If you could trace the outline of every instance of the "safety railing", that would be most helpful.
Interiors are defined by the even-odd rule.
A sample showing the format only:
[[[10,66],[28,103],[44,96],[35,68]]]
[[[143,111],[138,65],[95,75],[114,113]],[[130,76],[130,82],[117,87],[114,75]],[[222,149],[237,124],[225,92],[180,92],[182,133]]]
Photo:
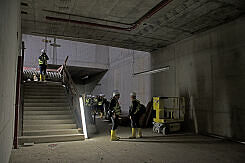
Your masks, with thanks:
[[[67,56],[64,64],[59,68],[57,70],[58,73],[62,74],[63,79],[62,80],[63,84],[66,86],[67,94],[69,98],[70,102],[71,110],[74,116],[76,121],[79,128],[83,128],[82,125],[82,121],[80,105],[79,99],[81,95],[76,87],[71,75],[67,68],[66,64],[68,60],[68,56]]]

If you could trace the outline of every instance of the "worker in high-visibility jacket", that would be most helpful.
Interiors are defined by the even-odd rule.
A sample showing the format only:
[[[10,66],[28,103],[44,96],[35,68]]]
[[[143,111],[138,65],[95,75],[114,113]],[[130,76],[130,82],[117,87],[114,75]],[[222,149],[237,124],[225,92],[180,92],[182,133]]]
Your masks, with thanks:
[[[116,91],[113,91],[113,99],[112,97],[111,102],[109,108],[111,112],[112,127],[111,132],[111,141],[118,141],[120,138],[121,137],[117,137],[116,130],[118,127],[119,116],[121,113],[121,109],[120,105],[118,101],[120,97],[120,94],[118,90],[114,90]]]
[[[93,117],[93,124],[96,124],[96,117],[97,109],[98,101],[97,96],[93,95],[92,97],[92,101],[91,110]]]
[[[46,53],[45,49],[42,49],[41,51],[41,55],[39,57],[39,61],[40,75],[40,81],[46,81],[46,74],[47,64],[47,60],[49,60],[49,58],[46,54]]]
[[[94,123],[92,115],[92,96],[90,95],[86,95],[85,102],[85,107],[88,119],[88,120],[92,125]]]
[[[141,112],[141,107],[140,100],[139,102],[136,98],[136,94],[137,93],[134,92],[130,93],[131,101],[132,103],[129,110],[129,115],[131,122],[132,134],[133,135],[128,138],[131,139],[135,139],[136,137],[136,129],[138,129],[138,137],[141,138],[142,138],[142,131],[140,126],[139,119],[141,115],[142,111]]]
[[[85,99],[85,106],[86,106],[90,107],[91,105],[91,95],[87,95]]]
[[[103,104],[104,100],[102,99],[104,99],[102,94],[100,94],[98,98],[98,106],[97,106],[99,114],[100,114],[100,118],[103,118],[104,113],[103,115],[104,111],[104,102]]]
[[[99,114],[100,114],[100,118],[103,118],[104,114],[104,109],[106,101],[105,96],[104,94],[100,94],[98,98],[98,106],[97,106]]]

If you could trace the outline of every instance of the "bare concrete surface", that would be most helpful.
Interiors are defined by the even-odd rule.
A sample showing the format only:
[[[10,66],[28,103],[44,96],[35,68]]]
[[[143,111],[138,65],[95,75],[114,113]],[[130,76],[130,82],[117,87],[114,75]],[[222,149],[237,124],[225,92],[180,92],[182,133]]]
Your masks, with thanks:
[[[188,133],[182,134],[175,134],[164,136],[153,133],[151,129],[143,129],[144,138],[140,139],[132,140],[127,139],[130,134],[130,128],[124,127],[119,127],[118,135],[121,136],[121,140],[117,142],[111,142],[109,139],[109,133],[110,127],[109,123],[97,119],[97,125],[99,133],[87,140],[81,141],[46,144],[35,144],[34,146],[22,147],[16,150],[12,150],[10,161],[10,163],[23,163],[52,162],[64,163],[77,162],[100,162],[109,163],[113,162],[142,163],[155,163],[162,162],[160,163],[175,162],[187,163],[196,162],[205,162],[235,163],[244,162],[245,156],[245,145],[240,144],[220,139],[202,136],[199,136]]]

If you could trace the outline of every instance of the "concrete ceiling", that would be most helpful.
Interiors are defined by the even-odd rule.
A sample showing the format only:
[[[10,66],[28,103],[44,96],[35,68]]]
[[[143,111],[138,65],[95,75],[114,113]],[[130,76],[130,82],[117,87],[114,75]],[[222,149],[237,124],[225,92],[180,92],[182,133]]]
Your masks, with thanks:
[[[194,34],[214,27],[227,22],[231,21],[244,14],[245,7],[244,0],[156,0],[21,0],[22,22],[22,29],[23,33],[28,34],[44,36],[55,36],[59,38],[112,46],[151,52],[160,48],[176,42],[185,38],[189,37]]]

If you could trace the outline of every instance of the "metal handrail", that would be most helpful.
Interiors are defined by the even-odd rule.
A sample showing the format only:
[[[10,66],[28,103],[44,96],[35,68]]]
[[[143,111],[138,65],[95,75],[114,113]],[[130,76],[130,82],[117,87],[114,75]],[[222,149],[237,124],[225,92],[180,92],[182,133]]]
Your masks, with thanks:
[[[82,120],[82,117],[77,117],[77,114],[75,112],[79,110],[80,112],[79,108],[80,110],[79,99],[80,95],[78,89],[77,89],[70,73],[68,70],[66,65],[68,60],[68,56],[67,56],[64,63],[57,71],[62,74],[63,74],[63,84],[65,84],[68,90],[68,94],[70,95],[71,99],[71,104],[73,112],[76,115],[74,115],[76,118],[77,124],[78,122],[81,126],[80,127],[82,128],[82,125],[79,123],[81,123],[79,119],[81,118]]]
[[[62,75],[63,77],[63,83],[69,87],[67,88],[69,88],[73,95],[77,95],[78,97],[79,93],[75,85],[73,80],[72,79],[71,75],[68,70],[66,65],[68,60],[69,56],[67,56],[63,65],[57,69],[57,72],[64,75]]]
[[[73,80],[72,79],[71,75],[68,70],[66,66],[64,66],[63,69],[63,77],[65,82],[67,78],[68,89],[69,88],[70,89],[72,94],[76,96],[79,96],[79,93],[77,89]]]

